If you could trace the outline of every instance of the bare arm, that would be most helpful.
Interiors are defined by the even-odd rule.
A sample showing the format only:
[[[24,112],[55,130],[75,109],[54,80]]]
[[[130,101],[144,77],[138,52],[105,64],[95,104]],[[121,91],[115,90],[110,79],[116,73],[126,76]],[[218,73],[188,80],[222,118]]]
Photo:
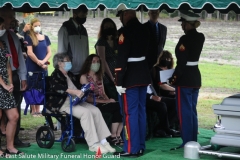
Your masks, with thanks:
[[[107,99],[101,99],[97,98],[95,99],[96,103],[108,103],[112,102],[112,99],[109,99],[106,95]],[[81,75],[80,79],[80,83],[82,84],[86,84],[90,82],[87,81],[86,75]],[[92,103],[94,102],[92,97],[87,97],[87,102]],[[105,96],[105,93],[104,94]]]
[[[47,48],[47,54],[45,58],[43,60],[44,65],[46,63],[46,61],[47,63],[50,58],[52,54],[51,51],[51,49],[50,44]]]
[[[114,82],[114,80],[113,75],[112,75],[108,65],[105,58],[105,46],[96,46],[97,53],[98,53],[102,61],[102,64],[104,68],[104,70],[109,77],[110,77],[113,82]]]
[[[164,90],[175,92],[175,88],[172,87],[167,84],[163,84],[159,85],[160,88]]]

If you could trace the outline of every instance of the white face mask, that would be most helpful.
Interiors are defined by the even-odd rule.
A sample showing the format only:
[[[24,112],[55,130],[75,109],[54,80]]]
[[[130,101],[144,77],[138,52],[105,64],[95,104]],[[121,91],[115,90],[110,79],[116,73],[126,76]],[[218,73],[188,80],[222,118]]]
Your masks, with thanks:
[[[2,29],[4,30],[0,30],[0,37],[3,36],[6,31],[6,29]]]
[[[34,26],[34,32],[36,33],[40,33],[41,31],[41,27],[40,26],[36,26],[35,28]]]

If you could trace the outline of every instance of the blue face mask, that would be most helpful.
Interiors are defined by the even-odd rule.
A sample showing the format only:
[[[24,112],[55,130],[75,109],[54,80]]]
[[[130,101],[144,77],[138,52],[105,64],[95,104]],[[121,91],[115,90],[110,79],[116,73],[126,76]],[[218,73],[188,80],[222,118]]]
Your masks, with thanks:
[[[64,69],[67,73],[72,67],[72,63],[70,62],[64,62],[65,66],[64,65]]]

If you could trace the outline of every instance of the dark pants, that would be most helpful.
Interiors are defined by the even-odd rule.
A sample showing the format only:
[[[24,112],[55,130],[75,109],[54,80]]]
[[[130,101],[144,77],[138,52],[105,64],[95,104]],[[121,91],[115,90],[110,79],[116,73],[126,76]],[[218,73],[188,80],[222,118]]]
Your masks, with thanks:
[[[198,88],[190,88],[176,87],[176,95],[177,99],[176,100],[178,112],[179,119],[180,123],[181,131],[181,135],[183,142],[180,147],[183,147],[187,142],[192,141],[197,141],[198,123],[196,105],[197,107],[197,102],[199,90]]]
[[[146,96],[147,86],[142,86],[140,87],[134,87],[126,89],[126,93],[122,95],[122,96],[123,100],[120,105],[122,107],[121,110],[123,111],[124,123],[124,130],[123,134],[124,142],[123,151],[130,153],[136,153],[140,151],[141,150],[145,150],[145,146],[146,128]],[[120,102],[122,99],[119,99]]]
[[[97,106],[101,112],[111,113],[112,115],[112,121],[110,122],[115,123],[121,123],[122,121],[122,116],[120,110],[120,106],[118,102],[114,102],[116,103],[99,104],[97,104]]]
[[[147,112],[149,111],[153,111],[157,112],[157,117],[158,115],[159,122],[155,131],[159,129],[165,131],[169,129],[168,112],[168,110],[166,104],[162,102],[158,102],[150,99],[147,99],[146,102],[146,106]]]

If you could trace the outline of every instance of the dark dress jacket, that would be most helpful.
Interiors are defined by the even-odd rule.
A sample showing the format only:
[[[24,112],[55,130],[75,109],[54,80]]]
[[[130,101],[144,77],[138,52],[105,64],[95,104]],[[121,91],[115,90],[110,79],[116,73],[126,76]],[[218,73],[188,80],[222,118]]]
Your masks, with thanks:
[[[149,71],[147,62],[146,57],[149,51],[149,32],[147,28],[142,24],[139,22],[137,18],[132,18],[134,19],[129,20],[126,26],[123,27],[120,34],[118,44],[118,53],[117,62],[115,70],[116,74],[116,82],[117,86],[121,86],[127,88],[139,86],[145,86],[149,84],[150,84],[151,80],[150,79],[150,71]],[[128,58],[139,58],[141,57],[145,57],[145,59],[140,61],[134,62],[128,62]]]
[[[67,79],[64,75],[59,69],[55,69],[52,73],[50,79],[50,83],[49,81],[50,87],[49,92],[56,93],[58,94],[54,95],[55,94],[48,96],[46,104],[47,108],[48,109],[53,112],[56,112],[61,108],[65,101],[68,95],[66,91],[68,88]],[[73,83],[77,88],[81,88],[81,85],[79,81],[73,73],[69,72],[68,71],[68,75],[70,79],[71,79]]]
[[[158,23],[158,25],[159,41],[157,42],[154,29],[153,28],[153,24],[149,21],[143,24],[149,29],[150,35],[150,42],[149,53],[147,57],[148,63],[150,69],[152,68],[155,63],[156,65],[157,59],[158,57],[163,50],[165,45],[167,33],[167,27],[164,25],[160,23]]]
[[[199,70],[198,65],[191,66],[187,65],[187,62],[198,62],[199,60],[205,39],[204,35],[201,33],[197,32],[196,28],[191,30],[187,32],[187,34],[182,36],[177,44],[175,49],[175,53],[177,60],[177,64],[174,72],[172,76],[169,80],[169,83],[176,86],[187,87],[196,88],[200,88],[201,86],[201,75]]]

